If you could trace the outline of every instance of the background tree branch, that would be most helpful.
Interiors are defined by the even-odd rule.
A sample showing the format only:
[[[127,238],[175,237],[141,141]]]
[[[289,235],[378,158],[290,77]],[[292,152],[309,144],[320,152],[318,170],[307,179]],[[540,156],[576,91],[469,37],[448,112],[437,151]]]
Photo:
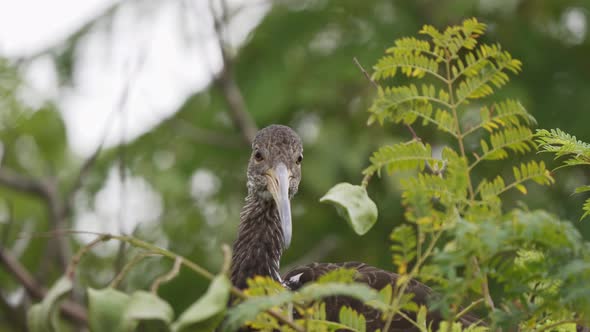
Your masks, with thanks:
[[[244,141],[249,144],[253,139],[257,131],[257,127],[255,122],[251,115],[247,110],[247,106],[235,78],[233,60],[227,50],[228,45],[224,37],[223,29],[227,25],[229,18],[229,11],[225,1],[221,0],[221,13],[217,13],[213,4],[213,0],[209,0],[210,8],[214,21],[214,27],[218,42],[223,63],[223,68],[220,74],[214,80],[215,85],[219,88],[222,93],[227,104],[230,117],[234,125],[240,132]]]
[[[31,298],[38,300],[40,300],[46,295],[47,291],[45,288],[40,285],[36,281],[23,265],[22,265],[14,258],[4,248],[0,247],[0,262],[8,273],[12,275],[14,279],[22,285]],[[85,309],[80,305],[70,300],[65,300],[61,306],[61,310],[64,317],[77,324],[87,324],[87,314]]]

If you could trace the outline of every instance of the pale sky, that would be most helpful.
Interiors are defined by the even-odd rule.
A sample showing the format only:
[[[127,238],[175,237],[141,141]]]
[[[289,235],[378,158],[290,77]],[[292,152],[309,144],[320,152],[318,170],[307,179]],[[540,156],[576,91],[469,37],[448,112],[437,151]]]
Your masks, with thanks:
[[[106,128],[110,127],[106,142],[107,147],[117,143],[122,135],[127,139],[137,137],[174,113],[190,95],[206,87],[210,82],[212,75],[220,70],[222,65],[208,4],[205,0],[160,0],[156,1],[131,1],[124,3],[114,16],[112,25],[100,24],[91,30],[76,49],[76,60],[72,87],[57,87],[54,62],[47,56],[39,58],[24,72],[35,92],[26,94],[26,101],[34,104],[44,97],[57,101],[66,123],[69,142],[74,152],[82,156],[90,155],[102,139]],[[21,57],[38,53],[63,41],[78,28],[118,0],[57,0],[53,1],[33,0],[0,0],[0,54],[10,57]],[[233,46],[240,45],[268,11],[269,5],[257,1],[246,7],[229,24],[227,38]],[[230,7],[243,6],[248,0],[228,0]],[[121,98],[128,86],[128,99]]]

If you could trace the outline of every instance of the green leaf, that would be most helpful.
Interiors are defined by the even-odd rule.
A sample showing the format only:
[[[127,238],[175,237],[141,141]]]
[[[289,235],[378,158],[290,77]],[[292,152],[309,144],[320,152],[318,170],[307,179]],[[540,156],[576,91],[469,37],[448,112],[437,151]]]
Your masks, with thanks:
[[[27,314],[27,323],[31,332],[57,332],[61,330],[59,326],[59,310],[60,302],[72,289],[72,283],[70,279],[66,277],[59,278],[48,292],[42,302],[34,305],[30,309]]]
[[[320,200],[320,202],[327,202],[332,204],[336,207],[338,214],[344,218],[358,235],[362,235],[369,231],[376,221],[378,214],[377,206],[368,196],[365,188],[347,183],[340,183],[331,188]]]
[[[124,326],[135,326],[138,322],[141,326],[139,330],[144,331],[148,330],[163,331],[168,330],[174,315],[172,307],[166,302],[154,294],[144,291],[138,291],[133,293],[127,305],[124,316]]]
[[[142,331],[166,331],[173,319],[174,314],[170,305],[155,295],[144,291],[140,291],[134,292],[131,296],[115,289],[111,288],[106,288],[100,290],[92,289],[88,289],[89,311],[89,323],[91,331],[97,331],[130,332],[139,329]]]
[[[131,297],[127,294],[112,288],[107,288],[98,290],[90,288],[88,289],[89,325],[91,331],[99,332],[104,331],[120,332],[127,331],[133,331],[135,327],[136,323],[126,325],[124,317],[126,309],[131,301]]]
[[[206,293],[186,310],[180,316],[176,322],[172,326],[173,332],[182,331],[187,331],[196,332],[201,331],[205,332],[212,331],[219,323],[223,318],[223,314],[226,308],[230,295],[231,283],[226,275],[218,275],[211,283]]]

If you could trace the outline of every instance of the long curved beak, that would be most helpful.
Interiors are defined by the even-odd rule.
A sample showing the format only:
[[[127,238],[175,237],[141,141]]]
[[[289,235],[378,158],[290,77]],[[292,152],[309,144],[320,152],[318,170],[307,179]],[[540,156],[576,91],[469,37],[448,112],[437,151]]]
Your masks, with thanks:
[[[267,171],[267,187],[273,198],[276,204],[279,214],[283,236],[284,248],[288,248],[291,242],[292,230],[292,222],[289,195],[289,184],[290,172],[284,163],[278,163],[275,167]]]

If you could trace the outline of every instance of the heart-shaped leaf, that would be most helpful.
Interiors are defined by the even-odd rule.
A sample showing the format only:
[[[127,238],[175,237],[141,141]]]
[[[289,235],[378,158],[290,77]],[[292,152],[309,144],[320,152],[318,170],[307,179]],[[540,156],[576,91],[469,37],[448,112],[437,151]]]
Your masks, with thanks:
[[[206,293],[186,310],[180,316],[176,322],[171,326],[174,332],[188,331],[195,332],[206,332],[213,331],[223,318],[223,314],[226,308],[230,296],[231,283],[225,274],[220,274],[211,283]]]
[[[112,288],[107,288],[102,290],[88,289],[89,321],[90,330],[97,332],[103,331],[122,332],[132,330],[136,327],[134,326],[125,326],[124,321],[125,323],[124,317],[125,311],[131,300],[129,295]]]
[[[350,225],[357,234],[362,235],[369,231],[376,222],[378,214],[377,206],[368,196],[364,187],[347,183],[340,183],[331,188],[320,200],[320,202],[326,202],[330,203],[336,207],[337,211]]]
[[[144,291],[137,291],[132,294],[127,305],[123,318],[125,326],[136,326],[139,322],[141,331],[164,331],[169,330],[169,327],[172,322],[174,315],[172,307],[166,302],[154,294]]]
[[[91,331],[98,331],[128,332],[135,331],[140,326],[139,330],[144,331],[168,331],[174,315],[173,310],[169,304],[152,293],[141,291],[134,292],[131,296],[112,288],[100,289],[102,290],[88,289],[89,309],[89,322]]]

